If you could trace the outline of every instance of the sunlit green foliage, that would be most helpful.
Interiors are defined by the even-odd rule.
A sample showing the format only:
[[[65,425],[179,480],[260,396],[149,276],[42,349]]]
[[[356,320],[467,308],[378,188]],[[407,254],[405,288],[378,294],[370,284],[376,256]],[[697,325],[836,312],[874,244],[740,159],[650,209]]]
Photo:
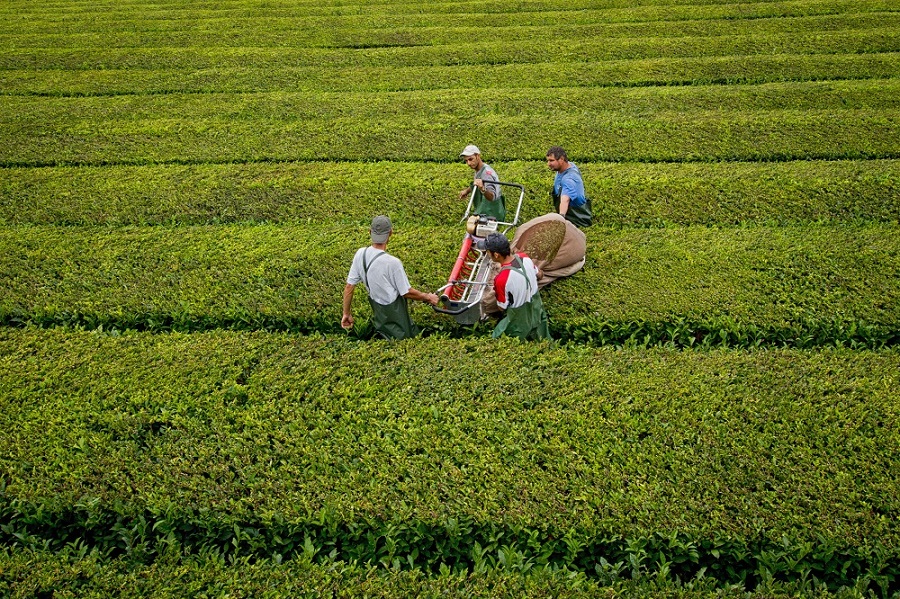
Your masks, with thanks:
[[[896,443],[898,353],[842,350],[763,352],[587,349],[480,339],[361,343],[339,336],[312,337],[221,332],[185,335],[78,333],[29,329],[2,333],[0,466],[9,478],[0,498],[4,540],[41,550],[83,546],[102,555],[147,561],[173,547],[235,559],[244,556],[347,561],[429,571],[562,568],[592,574],[647,575],[662,568],[686,581],[703,572],[721,582],[754,585],[767,579],[790,580],[801,572],[832,585],[849,585],[866,574],[896,576],[897,520],[882,517],[897,510],[897,464],[889,456]]]
[[[665,597],[892,596],[898,587],[897,349],[900,338],[900,14],[895,0],[573,0],[569,1],[127,0],[109,2],[6,0],[0,11],[0,596],[336,596]],[[412,310],[426,337],[396,344],[364,340],[369,307],[357,294],[358,329],[349,335],[338,328],[339,303],[349,261],[374,213],[389,213],[398,229],[389,249],[404,260],[414,286],[431,290],[444,283],[461,239],[459,190],[472,178],[457,153],[475,142],[504,180],[525,184],[524,220],[549,211],[546,148],[562,144],[584,173],[596,216],[583,271],[542,291],[557,344],[519,344],[488,339],[491,322],[465,328],[417,303]]]

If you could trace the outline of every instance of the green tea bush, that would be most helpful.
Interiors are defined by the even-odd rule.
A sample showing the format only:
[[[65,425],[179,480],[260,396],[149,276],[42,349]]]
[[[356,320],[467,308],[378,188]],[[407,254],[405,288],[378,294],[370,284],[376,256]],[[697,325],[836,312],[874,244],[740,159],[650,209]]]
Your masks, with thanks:
[[[280,163],[29,168],[6,169],[0,183],[0,224],[99,225],[213,224],[247,222],[319,223],[328,226],[365,224],[375,213],[389,213],[396,222],[455,229],[466,206],[456,197],[472,175],[465,165],[383,162],[368,163]],[[595,223],[606,226],[655,227],[667,225],[782,224],[900,222],[900,160],[797,161],[778,163],[645,164],[584,162],[574,155],[593,201]],[[494,162],[485,148],[485,155],[503,179],[526,186],[521,222],[552,209],[548,193],[553,178],[543,161]]]
[[[336,2],[324,2],[314,5],[302,4],[302,13],[289,4],[273,6],[235,2],[217,5],[157,5],[121,4],[99,14],[94,8],[77,5],[67,6],[68,12],[62,17],[56,5],[31,6],[26,0],[8,2],[0,12],[11,17],[20,17],[20,7],[27,5],[31,14],[42,18],[36,23],[22,19],[27,30],[55,31],[42,25],[47,22],[60,25],[77,24],[72,30],[78,31],[124,18],[134,22],[147,21],[146,26],[177,27],[179,20],[222,20],[237,17],[247,19],[264,18],[269,25],[285,21],[291,23],[307,17],[328,17],[328,22],[336,25],[374,28],[408,26],[423,23],[431,25],[481,23],[473,20],[478,13],[514,19],[515,24],[546,24],[546,11],[554,11],[554,17],[566,23],[594,22],[600,20],[611,22],[700,19],[781,17],[889,11],[895,6],[888,0],[807,0],[803,2],[777,1],[746,5],[721,2],[697,5],[685,0],[652,0],[637,6],[615,0],[574,0],[561,7],[548,0],[535,0],[511,8],[509,3],[498,0],[436,2],[395,2],[380,4],[352,4]]]
[[[189,72],[161,65],[151,69],[110,68],[98,69],[4,70],[4,93],[11,95],[75,96],[177,93],[239,93],[289,91],[306,92],[388,92],[430,89],[528,89],[556,87],[561,79],[571,86],[586,87],[767,83],[779,81],[859,80],[897,78],[899,69],[897,52],[874,54],[848,54],[719,56],[681,59],[661,58],[603,61],[589,65],[565,62],[475,65],[334,67],[325,70],[319,67],[282,65],[275,70],[271,67],[239,66],[195,69]]]
[[[291,0],[104,4],[11,0],[0,6],[0,596],[673,596],[892,596],[900,592],[897,516],[898,252],[898,70],[900,14],[893,0],[783,0],[749,3],[687,0],[449,1],[367,3]],[[340,295],[352,251],[366,243],[370,216],[387,211],[398,227],[390,249],[404,260],[414,285],[430,290],[444,284],[461,238],[457,192],[473,174],[457,161],[460,148],[474,141],[505,179],[526,184],[525,220],[548,211],[545,148],[562,143],[583,169],[597,214],[584,271],[542,291],[558,343],[523,344],[486,338],[491,322],[465,328],[419,304],[412,310],[426,337],[401,343],[360,342],[369,306],[357,295],[358,330],[346,335],[337,326]]]
[[[14,46],[19,48],[92,47],[246,47],[251,46],[276,47],[365,48],[432,46],[453,45],[470,33],[478,18],[484,28],[483,17],[470,17],[469,22],[456,25],[442,20],[443,15],[435,15],[430,22],[426,19],[412,27],[401,23],[384,27],[355,23],[347,27],[333,26],[333,19],[246,19],[222,18],[196,21],[188,13],[180,20],[168,21],[168,26],[160,26],[128,28],[119,20],[106,24],[92,23],[67,32],[21,32],[14,34]],[[594,23],[522,23],[520,18],[490,29],[490,42],[495,43],[515,43],[527,38],[538,46],[544,46],[561,36],[574,42],[604,39],[666,38],[804,34],[810,31],[839,32],[875,29],[900,26],[900,17],[893,11],[854,14],[830,14],[807,17],[740,19],[701,19],[607,23],[600,13]],[[0,36],[0,45],[13,45],[8,43]]]
[[[474,574],[446,572],[430,577],[418,571],[389,570],[337,562],[316,564],[304,559],[285,561],[240,559],[230,562],[210,556],[184,558],[169,557],[149,565],[132,564],[122,560],[103,560],[92,553],[79,557],[74,547],[70,555],[61,556],[45,552],[12,551],[0,552],[0,590],[13,598],[33,597],[52,592],[54,597],[165,597],[189,595],[282,598],[337,596],[351,598],[439,598],[490,597],[515,599],[552,597],[571,598],[621,597],[687,599],[820,597],[861,598],[870,581],[863,580],[832,595],[827,588],[813,581],[791,584],[766,583],[751,591],[736,587],[716,587],[709,578],[680,582],[659,574],[634,580],[626,573],[610,574],[603,583],[575,572],[534,569],[527,572],[493,570]]]
[[[106,556],[150,561],[168,546],[224,556],[306,557],[433,571],[561,567],[600,576],[607,564],[639,576],[663,567],[686,581],[702,572],[720,581],[752,586],[766,579],[793,580],[804,571],[831,584],[845,584],[868,573],[897,574],[897,471],[891,456],[896,440],[898,360],[897,352],[823,351],[690,352],[578,349],[483,339],[361,343],[345,338],[230,333],[151,335],[5,329],[0,334],[0,467],[5,481],[0,500],[3,543],[43,550],[85,546]]]
[[[443,91],[367,94],[312,94],[308,93],[155,95],[147,97],[47,98],[36,104],[32,98],[0,96],[0,161],[8,166],[280,161],[287,160],[409,161],[453,159],[472,136],[497,141],[493,150],[495,160],[540,159],[549,139],[572,139],[566,150],[586,161],[776,161],[800,159],[896,158],[898,83],[887,80],[822,83],[775,83],[757,86],[603,89],[571,88],[557,92],[563,108],[549,121],[542,107],[544,91],[486,90],[475,104],[466,94],[448,98]]]
[[[592,62],[639,59],[677,59],[707,57],[894,53],[900,51],[900,45],[893,27],[874,27],[851,30],[739,35],[663,37],[637,37],[608,40],[582,39],[563,45],[536,43],[532,41],[478,42],[457,41],[443,46],[398,46],[359,48],[349,52],[347,48],[261,47],[254,44],[245,47],[191,46],[183,48],[167,46],[97,47],[71,45],[57,48],[11,46],[0,55],[0,69],[105,69],[109,68],[148,69],[168,68],[189,70],[245,67],[249,65],[264,69],[279,69],[287,67],[309,67],[324,68],[377,66],[395,68],[420,66],[480,65],[573,62],[573,57],[590,57]]]
[[[591,229],[585,270],[542,291],[554,334],[561,339],[606,344],[753,347],[759,345],[813,346],[842,344],[874,348],[898,342],[898,250],[894,226],[805,227],[762,227],[727,229],[700,227],[653,229]],[[208,226],[204,227],[94,228],[27,227],[0,230],[0,264],[9,282],[0,292],[0,321],[7,325],[73,326],[95,328],[198,331],[217,328],[281,330],[326,333],[339,331],[340,299],[353,251],[368,243],[367,225],[358,225],[350,236],[346,228],[311,225]],[[463,232],[398,223],[390,250],[404,261],[413,287],[436,290],[447,281]],[[447,317],[416,303],[413,318],[431,330],[470,334]],[[356,297],[357,315],[368,313],[363,292]]]
[[[485,27],[485,14],[489,15],[499,36],[511,36],[511,30],[545,29],[566,26],[566,33],[575,34],[589,26],[608,37],[634,34],[636,26],[645,34],[680,36],[698,30],[710,35],[731,24],[731,33],[743,30],[823,29],[854,28],[873,21],[883,24],[895,17],[890,0],[869,1],[853,0],[840,2],[819,0],[802,2],[771,2],[742,5],[729,4],[679,5],[658,3],[629,6],[602,5],[595,2],[572,3],[562,7],[533,2],[516,10],[501,2],[480,2],[474,12],[472,3],[395,3],[344,8],[303,6],[302,12],[288,7],[173,7],[137,5],[121,5],[103,13],[74,7],[62,18],[58,6],[29,7],[29,19],[22,19],[20,11],[10,3],[0,14],[9,17],[0,24],[0,33],[30,39],[45,36],[53,41],[69,35],[75,40],[87,34],[112,33],[122,36],[136,34],[180,34],[193,28],[207,35],[214,32],[243,35],[260,30],[271,37],[268,44],[281,45],[287,40],[297,45],[333,44],[341,38],[357,38],[373,30],[381,34],[424,30],[440,36],[457,28]],[[546,10],[554,11],[553,25],[547,22]]]

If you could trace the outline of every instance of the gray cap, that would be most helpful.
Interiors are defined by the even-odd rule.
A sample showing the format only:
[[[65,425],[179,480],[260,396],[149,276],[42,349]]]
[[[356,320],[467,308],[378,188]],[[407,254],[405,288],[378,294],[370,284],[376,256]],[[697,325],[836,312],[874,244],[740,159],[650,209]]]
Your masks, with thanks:
[[[389,235],[392,230],[392,225],[390,219],[386,216],[380,215],[375,217],[372,221],[370,229],[370,234],[372,243],[383,243],[387,242]]]
[[[467,145],[461,153],[460,156],[466,157],[477,154],[481,153],[479,149],[476,145]]]
[[[508,238],[503,234],[494,232],[488,235],[485,240],[484,244],[485,250],[498,253],[502,255],[507,256],[511,254],[510,244]]]

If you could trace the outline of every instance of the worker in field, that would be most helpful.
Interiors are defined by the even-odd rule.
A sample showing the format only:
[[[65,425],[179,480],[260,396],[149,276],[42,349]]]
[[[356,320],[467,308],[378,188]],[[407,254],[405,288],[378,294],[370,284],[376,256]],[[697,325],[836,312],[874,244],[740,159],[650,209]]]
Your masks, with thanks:
[[[546,158],[548,168],[556,173],[551,191],[552,200],[555,211],[578,227],[589,227],[592,223],[591,203],[585,192],[582,176],[577,166],[568,160],[567,152],[561,147],[553,146],[547,151]]]
[[[460,154],[467,165],[475,171],[473,184],[462,190],[459,195],[460,199],[464,199],[474,192],[472,214],[482,214],[492,217],[501,222],[505,220],[506,214],[505,202],[501,190],[501,185],[491,184],[500,180],[492,167],[484,162],[481,156],[480,149],[474,145],[467,145]]]
[[[586,234],[558,213],[548,213],[524,223],[518,227],[510,245],[512,253],[523,252],[529,256],[537,269],[537,284],[539,289],[561,278],[572,276],[582,269],[586,262]],[[502,314],[493,289],[488,287],[484,290],[481,302],[481,312],[483,317],[498,317]]]
[[[495,339],[503,334],[526,340],[550,339],[547,315],[538,290],[537,269],[526,253],[512,253],[509,241],[505,235],[498,233],[491,233],[485,240],[484,247],[493,262],[500,266],[500,270],[494,279],[494,289],[497,305],[505,311],[505,315],[497,324],[492,335]]]
[[[351,307],[355,287],[361,282],[365,285],[373,313],[373,325],[376,332],[386,339],[403,339],[416,336],[419,331],[410,318],[407,300],[418,300],[434,306],[438,304],[438,296],[433,293],[424,293],[411,287],[401,261],[385,251],[393,230],[391,222],[387,216],[379,215],[372,220],[370,231],[371,245],[359,249],[354,256],[349,272],[343,295],[343,310],[341,325],[344,329],[352,329],[354,322]]]

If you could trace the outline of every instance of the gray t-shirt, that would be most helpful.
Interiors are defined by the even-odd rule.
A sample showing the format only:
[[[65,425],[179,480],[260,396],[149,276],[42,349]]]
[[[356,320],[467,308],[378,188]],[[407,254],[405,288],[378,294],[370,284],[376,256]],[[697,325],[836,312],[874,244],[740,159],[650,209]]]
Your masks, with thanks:
[[[380,305],[388,305],[395,301],[399,296],[404,295],[410,291],[411,287],[401,261],[397,258],[372,247],[365,247],[359,249],[354,256],[347,279],[347,284],[356,285],[363,281],[367,289],[370,298]],[[366,264],[369,264],[368,273],[364,272],[363,261],[364,256]],[[382,253],[386,254],[373,261],[375,257]]]
[[[499,180],[498,176],[492,167],[485,163],[481,170],[474,175],[474,179],[482,179],[484,182],[484,187],[493,194],[494,200],[497,200],[501,194],[501,190],[499,185],[492,184],[489,182],[498,182]]]

